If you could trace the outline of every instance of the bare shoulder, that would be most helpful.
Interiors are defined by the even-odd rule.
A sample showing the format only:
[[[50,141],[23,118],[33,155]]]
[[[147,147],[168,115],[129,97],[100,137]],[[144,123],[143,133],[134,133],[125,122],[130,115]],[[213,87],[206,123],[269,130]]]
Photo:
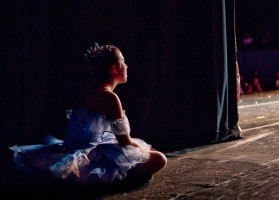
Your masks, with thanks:
[[[111,91],[102,91],[100,94],[104,97],[114,101],[119,101],[119,98],[117,94]]]
[[[109,91],[104,91],[100,94],[100,98],[102,98],[104,102],[105,102],[109,105],[113,105],[117,107],[122,107],[121,102],[117,94],[113,92]]]
[[[117,94],[113,92],[108,91],[104,91],[102,95],[104,97],[102,97],[106,105],[103,106],[106,106],[106,111],[105,115],[112,119],[118,119],[123,118],[122,107],[121,102]]]
[[[103,91],[101,92],[93,95],[89,98],[87,99],[85,103],[85,107],[91,110],[91,111],[99,113],[104,115],[112,119],[118,119],[123,117],[122,108],[121,102],[118,96],[118,95],[113,92],[109,91]]]

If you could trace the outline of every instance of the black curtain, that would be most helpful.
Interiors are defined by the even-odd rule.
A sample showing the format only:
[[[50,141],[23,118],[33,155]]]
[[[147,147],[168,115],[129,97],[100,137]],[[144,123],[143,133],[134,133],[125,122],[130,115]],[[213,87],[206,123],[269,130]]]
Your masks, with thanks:
[[[238,115],[236,93],[236,49],[235,20],[235,5],[234,1],[227,1],[223,0],[222,3],[215,3],[213,14],[213,39],[214,42],[213,55],[214,75],[216,92],[216,107],[217,111],[216,126],[216,136],[215,140],[217,141],[221,140],[227,136],[237,125],[238,121]]]
[[[1,41],[2,48],[1,63],[1,109],[3,116],[1,122],[1,146],[5,149],[9,146],[16,144],[37,143],[45,134],[51,134],[59,138],[63,138],[65,125],[67,121],[65,113],[67,108],[74,106],[83,87],[83,80],[87,78],[82,68],[83,60],[83,54],[88,45],[98,42],[102,44],[114,44],[120,48],[128,65],[128,82],[124,85],[120,85],[115,89],[121,99],[130,121],[133,137],[139,137],[151,143],[154,147],[166,152],[203,144],[221,139],[219,133],[224,130],[228,130],[237,123],[237,113],[235,67],[234,0],[194,0],[190,1],[170,0],[163,1],[159,0],[146,1],[134,0],[108,1],[104,0],[60,1],[43,0],[31,1],[6,1],[2,3],[1,10],[2,20]]]

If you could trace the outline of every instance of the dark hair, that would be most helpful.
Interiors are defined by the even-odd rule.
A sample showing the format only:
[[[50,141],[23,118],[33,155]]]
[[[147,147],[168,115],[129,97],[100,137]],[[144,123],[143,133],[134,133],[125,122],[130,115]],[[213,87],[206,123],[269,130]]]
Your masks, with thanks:
[[[120,49],[113,45],[105,45],[99,46],[96,42],[94,46],[90,46],[86,51],[85,55],[86,63],[93,74],[94,75],[94,79],[98,79],[98,83],[100,81],[105,81],[109,80],[109,73],[108,73],[110,66],[117,63],[119,59],[117,53]]]
[[[84,55],[85,57],[85,63],[81,67],[80,81],[79,90],[74,100],[72,107],[79,107],[84,101],[92,92],[92,88],[93,90],[97,84],[110,80],[110,76],[109,71],[110,66],[117,63],[119,59],[118,54],[119,48],[113,45],[105,45],[99,46],[98,43],[95,43],[94,46],[90,46],[86,51]]]

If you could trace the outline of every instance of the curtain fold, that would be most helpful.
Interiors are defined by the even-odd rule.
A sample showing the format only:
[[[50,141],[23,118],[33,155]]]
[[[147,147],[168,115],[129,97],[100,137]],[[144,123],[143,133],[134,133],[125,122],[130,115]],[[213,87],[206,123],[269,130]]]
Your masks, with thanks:
[[[212,25],[214,30],[213,41],[215,41],[214,50],[214,63],[216,87],[216,109],[217,113],[216,120],[216,136],[214,141],[221,141],[227,137],[237,126],[238,120],[238,116],[236,96],[236,68],[235,64],[236,60],[236,45],[235,26],[235,8],[233,0],[229,1],[221,0],[223,1],[214,1],[214,8],[212,20]]]

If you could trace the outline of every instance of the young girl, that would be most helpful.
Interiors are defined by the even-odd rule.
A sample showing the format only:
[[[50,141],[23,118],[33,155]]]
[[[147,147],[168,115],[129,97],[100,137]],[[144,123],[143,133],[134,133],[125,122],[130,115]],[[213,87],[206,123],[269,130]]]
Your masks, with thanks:
[[[88,49],[85,55],[87,63],[91,68],[95,76],[94,85],[90,90],[89,94],[78,108],[71,110],[68,116],[69,120],[66,129],[64,140],[60,140],[50,136],[46,136],[44,144],[16,146],[10,147],[14,152],[14,160],[17,165],[43,173],[59,179],[87,185],[97,183],[112,183],[116,181],[122,181],[126,180],[135,182],[143,178],[149,179],[155,173],[165,167],[167,160],[164,154],[154,149],[148,144],[142,140],[130,137],[130,127],[128,119],[122,107],[121,102],[114,90],[118,84],[122,84],[127,82],[127,66],[120,49],[112,45],[106,45],[100,46],[95,42],[95,46]]]

